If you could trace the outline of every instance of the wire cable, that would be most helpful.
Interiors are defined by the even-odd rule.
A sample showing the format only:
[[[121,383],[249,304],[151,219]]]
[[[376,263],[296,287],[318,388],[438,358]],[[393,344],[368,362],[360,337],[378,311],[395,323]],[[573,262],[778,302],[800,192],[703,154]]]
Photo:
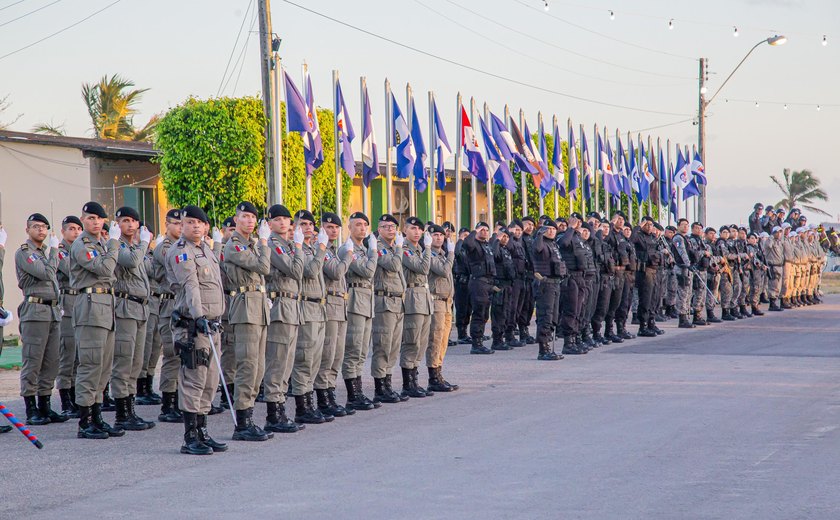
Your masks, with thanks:
[[[28,12],[22,15],[2,23],[0,27],[3,27],[14,22],[24,18],[30,15],[40,11],[58,3],[63,0],[55,0],[50,3]]]
[[[465,64],[394,40],[343,21],[296,3],[290,0],[282,0],[283,2],[320,17],[378,39],[440,61],[490,77],[521,86],[575,100],[605,106],[640,112],[666,115],[687,116],[691,114],[653,110],[600,101],[571,94],[528,83]]]
[[[240,39],[246,22],[249,17],[250,12],[254,2],[254,0],[250,0],[248,6],[244,15],[238,31],[237,36],[230,54],[221,80],[216,94],[217,98],[221,93],[223,85],[227,76],[228,71]]]
[[[14,2],[8,5],[1,8],[0,7],[0,11],[2,11],[9,8],[24,2],[25,0],[19,0],[16,2]]]
[[[641,129],[635,130],[630,131],[631,134],[635,133],[639,133],[648,131],[682,124],[689,122],[695,121],[695,117],[682,120],[655,126]]]

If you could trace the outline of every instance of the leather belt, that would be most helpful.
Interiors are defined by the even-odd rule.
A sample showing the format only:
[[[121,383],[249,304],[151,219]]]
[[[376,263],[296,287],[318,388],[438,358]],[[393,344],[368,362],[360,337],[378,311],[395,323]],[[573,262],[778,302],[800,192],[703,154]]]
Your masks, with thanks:
[[[290,292],[280,291],[270,292],[269,291],[268,295],[272,300],[281,297],[297,301],[301,299],[299,294],[294,293]]]
[[[26,298],[26,302],[51,306],[54,306],[58,304],[58,300],[48,300],[36,297],[31,297],[31,296]]]
[[[338,297],[347,300],[349,296],[346,292],[339,291],[327,290],[327,295],[332,296]]]
[[[327,302],[325,298],[317,298],[307,297],[303,296],[302,299],[304,301],[313,303],[317,303],[321,305],[323,305]]]
[[[79,291],[72,289],[62,289],[60,292],[61,294],[74,296],[79,294]]]
[[[352,282],[348,284],[348,288],[361,288],[372,289],[372,285],[368,283],[364,282]]]
[[[382,290],[375,290],[374,293],[376,296],[397,297],[401,297],[404,295],[401,293]]]
[[[250,292],[257,292],[266,293],[266,288],[262,285],[249,285],[247,286],[241,286],[232,291],[227,292],[231,296],[235,296],[239,294]]]
[[[625,266],[614,266],[614,270],[617,272],[622,272],[625,270]]]
[[[449,297],[443,297],[435,295],[433,295],[434,300],[445,301],[450,301],[451,298]]]
[[[142,305],[146,305],[149,299],[134,296],[127,293],[117,292],[115,294],[116,297],[124,299],[138,303]]]
[[[91,294],[109,294],[113,295],[115,291],[111,288],[88,287],[81,290],[80,293]]]
[[[416,288],[421,287],[428,288],[428,283],[410,283],[406,285],[406,288]]]
[[[174,299],[174,294],[168,293],[161,293],[157,295],[161,301],[167,300]]]

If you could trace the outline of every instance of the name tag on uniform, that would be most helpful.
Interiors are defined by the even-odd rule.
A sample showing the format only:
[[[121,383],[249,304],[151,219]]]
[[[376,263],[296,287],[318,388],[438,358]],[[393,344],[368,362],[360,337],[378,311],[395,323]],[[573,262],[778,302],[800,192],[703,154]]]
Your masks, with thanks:
[[[99,256],[99,254],[97,250],[88,250],[86,256],[88,260],[91,260]]]
[[[176,264],[179,264],[183,262],[186,262],[189,256],[185,253],[174,256]]]
[[[247,250],[247,247],[245,246],[235,245],[235,251],[238,252],[243,252]]]
[[[35,262],[38,258],[37,255],[33,254],[32,254],[28,257],[27,257],[26,261],[31,264]]]
[[[380,257],[384,256],[388,254],[388,250],[386,249],[382,249],[378,251],[378,256]]]
[[[407,249],[403,251],[403,252],[405,256],[409,257],[414,255],[413,251]]]

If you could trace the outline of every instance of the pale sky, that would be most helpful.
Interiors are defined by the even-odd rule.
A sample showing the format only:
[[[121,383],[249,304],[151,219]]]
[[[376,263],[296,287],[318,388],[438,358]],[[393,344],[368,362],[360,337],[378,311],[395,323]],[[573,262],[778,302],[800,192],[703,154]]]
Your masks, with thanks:
[[[551,1],[547,13],[542,0],[291,0],[329,16],[441,57],[541,88],[598,101],[590,103],[498,79],[401,48],[307,12],[281,0],[272,1],[272,29],[283,38],[281,56],[297,83],[302,62],[309,63],[318,106],[332,106],[331,70],[339,70],[352,121],[360,135],[359,76],[367,76],[380,149],[384,140],[384,79],[388,77],[402,105],[406,81],[412,83],[420,118],[427,122],[427,91],[434,90],[452,145],[455,137],[455,95],[459,91],[500,115],[506,102],[516,114],[522,108],[533,131],[540,110],[548,123],[556,114],[564,126],[568,117],[591,133],[593,123],[626,133],[690,119],[697,115],[698,57],[710,59],[709,96],[755,43],[777,33],[789,37],[782,47],[759,46],[708,109],[706,170],[709,181],[709,224],[744,222],[754,202],[774,203],[781,197],[767,176],[781,173],[783,168],[811,169],[821,180],[831,199],[823,208],[840,215],[840,178],[834,165],[840,104],[836,86],[840,77],[840,2],[826,0],[592,1]],[[121,0],[110,8],[52,38],[0,60],[0,97],[7,95],[11,106],[2,117],[5,121],[23,114],[11,129],[28,132],[38,121],[64,125],[70,135],[90,135],[90,123],[80,95],[81,83],[97,81],[104,74],[118,73],[151,90],[144,95],[136,121],[141,126],[153,113],[162,113],[193,95],[202,98],[216,96],[240,28],[244,24],[222,95],[260,94],[258,45],[250,0]],[[0,0],[0,57],[62,29],[111,4],[113,0]],[[697,127],[689,121],[641,133],[690,145],[697,143]],[[616,108],[601,103],[634,107],[670,115]],[[360,136],[354,144],[359,158]]]

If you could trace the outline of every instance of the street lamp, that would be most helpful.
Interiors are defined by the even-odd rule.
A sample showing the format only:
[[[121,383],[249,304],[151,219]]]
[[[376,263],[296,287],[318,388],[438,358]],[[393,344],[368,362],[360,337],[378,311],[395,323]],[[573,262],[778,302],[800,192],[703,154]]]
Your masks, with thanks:
[[[707,102],[704,95],[708,92],[705,86],[706,74],[706,68],[709,61],[705,58],[700,58],[699,81],[699,101],[698,105],[699,109],[698,120],[698,152],[704,165],[705,165],[705,129],[706,109],[714,100],[735,73],[753,52],[757,48],[765,43],[771,46],[779,46],[783,45],[787,42],[787,38],[783,35],[774,35],[774,36],[764,39],[754,45],[726,78],[721,85]],[[699,185],[699,204],[697,217],[699,222],[705,223],[706,219],[706,185]]]

